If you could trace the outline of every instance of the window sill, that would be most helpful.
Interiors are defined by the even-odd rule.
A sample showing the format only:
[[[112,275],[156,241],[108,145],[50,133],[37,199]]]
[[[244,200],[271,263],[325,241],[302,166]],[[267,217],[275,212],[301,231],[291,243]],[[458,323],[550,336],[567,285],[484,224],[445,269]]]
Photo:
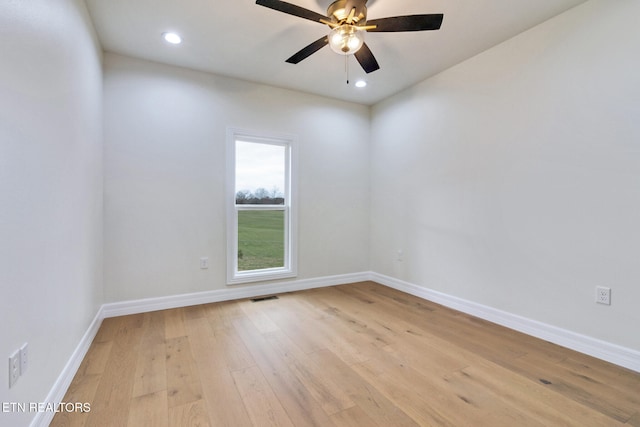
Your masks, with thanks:
[[[267,281],[296,277],[297,275],[296,271],[281,269],[265,269],[263,270],[254,270],[246,272],[241,272],[237,273],[232,277],[227,279],[227,286],[233,285]]]

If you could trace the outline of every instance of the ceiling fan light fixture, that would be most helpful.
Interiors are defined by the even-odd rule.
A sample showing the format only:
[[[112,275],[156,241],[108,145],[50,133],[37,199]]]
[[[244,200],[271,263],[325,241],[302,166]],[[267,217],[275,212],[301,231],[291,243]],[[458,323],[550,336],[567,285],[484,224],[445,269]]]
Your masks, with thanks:
[[[362,46],[364,42],[364,35],[362,31],[360,31],[353,25],[344,24],[331,30],[328,37],[330,47],[336,53],[344,55],[348,55],[356,53]]]

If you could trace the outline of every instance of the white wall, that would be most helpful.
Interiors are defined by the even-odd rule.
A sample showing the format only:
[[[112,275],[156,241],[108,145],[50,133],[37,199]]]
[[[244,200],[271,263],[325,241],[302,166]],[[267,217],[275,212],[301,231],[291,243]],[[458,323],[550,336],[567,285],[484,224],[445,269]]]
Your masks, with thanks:
[[[636,259],[640,249],[640,148],[639,31],[635,22],[640,6],[635,0],[591,1],[373,107],[371,121],[367,107],[113,55],[106,54],[104,90],[105,162],[105,285],[103,298],[102,81],[99,51],[82,0],[36,0],[0,3],[0,354],[5,358],[24,342],[30,343],[30,370],[8,391],[7,369],[0,369],[0,401],[29,402],[43,401],[102,302],[178,294],[225,287],[224,140],[227,126],[297,134],[300,139],[300,279],[372,270],[394,277],[631,348],[640,349],[640,338],[633,327],[640,323],[640,269]],[[612,307],[593,304],[595,285],[613,287]],[[32,415],[1,414],[0,425],[24,425]],[[199,256],[210,256],[210,270],[198,269]],[[396,261],[396,250],[404,250],[404,262]]]
[[[640,309],[640,225],[640,30],[637,24],[640,1],[590,1],[375,106],[372,112],[372,269],[395,278],[640,351]],[[597,284],[612,287],[612,306],[595,305],[594,298]],[[404,250],[405,261],[396,261],[396,250]]]
[[[212,290],[225,287],[225,139],[228,126],[260,131],[296,134],[299,139],[299,280],[368,270],[369,146],[369,111],[366,107],[106,53],[105,66],[105,289],[108,302]],[[199,268],[200,256],[209,256],[211,266],[207,271]]]
[[[101,121],[102,77],[100,52],[83,2],[79,0],[0,1],[0,361],[0,402],[43,402],[102,303],[102,128]],[[12,389],[8,389],[7,356],[25,342],[29,343],[30,367]],[[11,414],[1,413],[0,426],[25,426],[34,414]]]

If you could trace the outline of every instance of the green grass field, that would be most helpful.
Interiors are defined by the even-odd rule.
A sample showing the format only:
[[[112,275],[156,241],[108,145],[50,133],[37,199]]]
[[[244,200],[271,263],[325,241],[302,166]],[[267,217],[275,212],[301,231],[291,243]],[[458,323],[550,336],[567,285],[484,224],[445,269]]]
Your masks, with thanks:
[[[243,271],[279,267],[284,267],[284,211],[242,211],[238,211],[238,271]]]

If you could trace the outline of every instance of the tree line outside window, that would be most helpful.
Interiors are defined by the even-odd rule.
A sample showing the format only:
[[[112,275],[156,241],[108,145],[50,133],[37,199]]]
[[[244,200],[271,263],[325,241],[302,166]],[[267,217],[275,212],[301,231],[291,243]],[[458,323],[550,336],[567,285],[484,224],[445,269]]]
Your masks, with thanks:
[[[259,188],[252,192],[248,190],[244,190],[236,192],[236,204],[243,205],[284,205],[285,201],[284,194],[279,189],[274,187],[271,191],[264,188]]]

